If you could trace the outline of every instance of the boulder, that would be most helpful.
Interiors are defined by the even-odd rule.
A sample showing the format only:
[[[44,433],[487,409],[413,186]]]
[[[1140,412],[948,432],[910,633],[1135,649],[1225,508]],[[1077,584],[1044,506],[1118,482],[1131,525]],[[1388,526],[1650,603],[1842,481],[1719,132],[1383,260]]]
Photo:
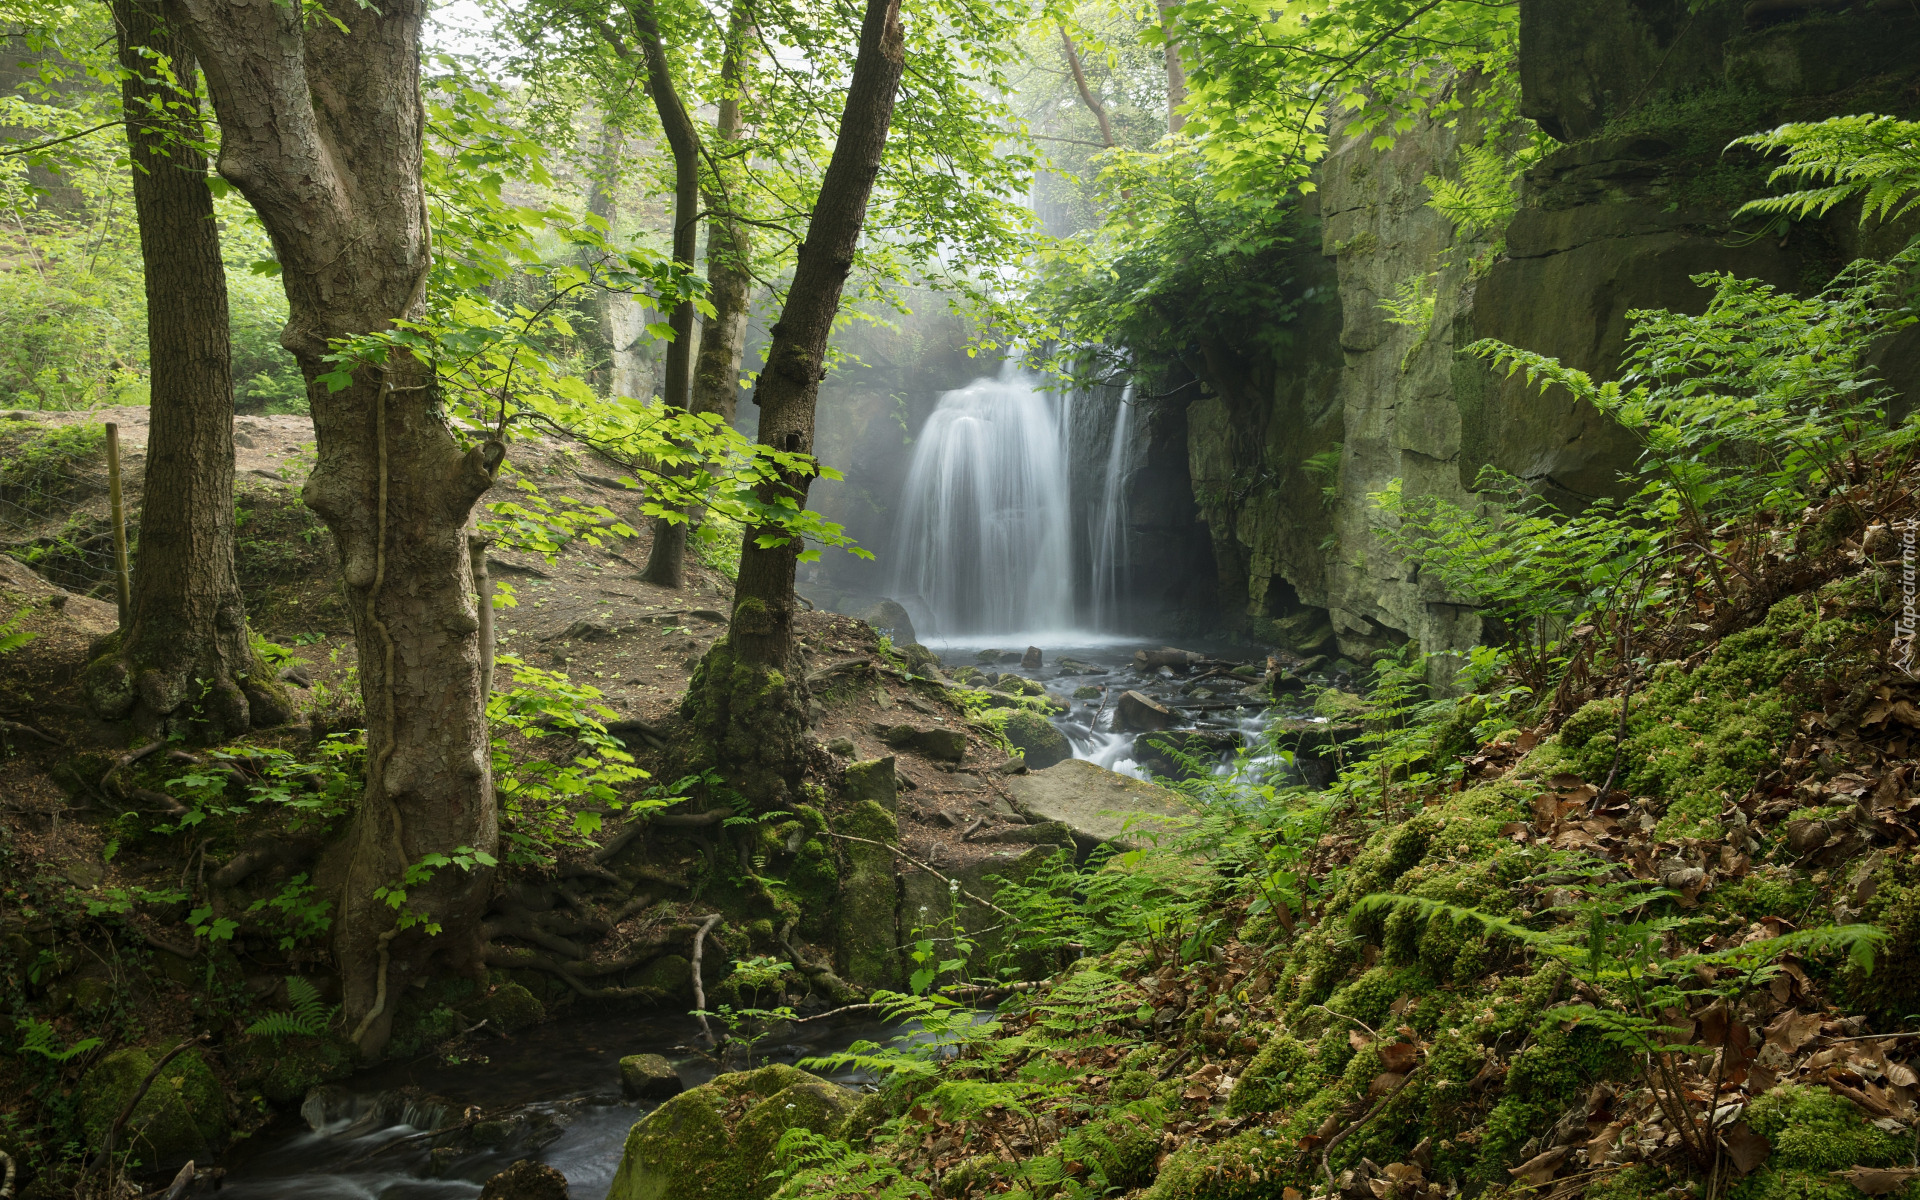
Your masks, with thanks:
[[[1024,757],[1026,765],[1032,769],[1044,769],[1072,756],[1072,746],[1064,734],[1043,716],[1030,710],[1021,709],[1010,712],[1003,722],[1002,729],[1007,739]]]
[[[1133,659],[1135,669],[1144,671],[1156,669],[1163,666],[1183,670],[1206,660],[1206,655],[1169,647],[1163,647],[1156,650],[1144,650],[1135,652]]]
[[[570,1194],[565,1176],[555,1168],[529,1159],[522,1159],[488,1180],[480,1194],[480,1200],[569,1200]]]
[[[490,1028],[509,1034],[542,1022],[546,1019],[544,1004],[520,983],[506,982],[497,986],[478,1007],[478,1015],[489,1023]]]
[[[1084,701],[1098,700],[1103,694],[1103,689],[1092,685],[1083,685],[1076,688],[1072,694],[1075,700]]]
[[[1330,651],[1336,643],[1336,632],[1325,610],[1307,609],[1274,621],[1275,632],[1285,644],[1302,656],[1312,656]]]
[[[656,1054],[637,1054],[621,1058],[618,1065],[624,1094],[630,1099],[666,1099],[678,1094],[684,1089],[675,1069],[664,1057]]]
[[[897,809],[896,790],[895,757],[889,756],[884,758],[852,763],[845,768],[843,791],[843,798],[851,805],[870,800],[886,811],[893,812]]]
[[[1243,743],[1240,733],[1230,730],[1187,729],[1140,734],[1134,738],[1132,748],[1135,761],[1150,764],[1167,774],[1182,775],[1188,774],[1164,747],[1184,755],[1205,761],[1238,750]]]
[[[961,731],[943,728],[921,729],[908,723],[882,728],[881,737],[888,745],[903,749],[911,749],[929,758],[943,761],[958,762],[964,758],[966,747],[966,735]]]
[[[1094,664],[1068,657],[1056,658],[1055,667],[1062,675],[1082,675],[1103,673],[1104,669]]]
[[[228,1139],[228,1097],[198,1049],[188,1049],[167,1062],[140,1101],[123,1131],[121,1146],[130,1148],[146,1170],[171,1173],[189,1160],[204,1162],[216,1158]],[[77,1112],[80,1139],[90,1148],[100,1147],[113,1123],[167,1047],[134,1047],[112,1052],[85,1073],[79,1086]]]
[[[886,847],[898,844],[899,834],[895,815],[872,800],[863,800],[835,822],[835,831],[862,841],[841,841],[849,869],[841,881],[837,909],[837,964],[843,977],[857,985],[895,987],[902,983],[896,924],[897,889],[893,852]]]
[[[1116,707],[1117,722],[1121,728],[1139,731],[1165,730],[1173,723],[1173,714],[1166,706],[1139,691],[1129,690],[1121,696]]]
[[[287,1104],[300,1100],[314,1087],[350,1076],[358,1066],[358,1049],[339,1032],[329,1031],[322,1036],[273,1038],[262,1035],[248,1035],[226,1045],[225,1056],[239,1083],[273,1104]]]
[[[1077,847],[1085,854],[1103,842],[1136,847],[1188,825],[1197,814],[1192,804],[1175,792],[1107,770],[1087,760],[1069,759],[1046,769],[1008,778],[1007,786],[1015,801],[1030,816],[1045,822],[1059,821],[1071,830]]]
[[[872,626],[878,634],[888,637],[896,647],[918,644],[918,638],[909,615],[903,606],[891,599],[883,597],[852,615]]]
[[[854,1109],[858,1097],[851,1091],[784,1065],[771,1065],[755,1071],[727,1074],[673,1097],[631,1128],[622,1158],[607,1195],[608,1200],[765,1200],[777,1184],[768,1178],[777,1142],[788,1129],[801,1127],[823,1135],[833,1133]]]
[[[1025,651],[1021,659],[1022,669],[1037,670],[1043,666],[1043,653],[1038,647],[1029,646]]]
[[[843,736],[832,739],[826,743],[826,750],[840,757],[850,758],[858,751],[854,742],[849,738]]]

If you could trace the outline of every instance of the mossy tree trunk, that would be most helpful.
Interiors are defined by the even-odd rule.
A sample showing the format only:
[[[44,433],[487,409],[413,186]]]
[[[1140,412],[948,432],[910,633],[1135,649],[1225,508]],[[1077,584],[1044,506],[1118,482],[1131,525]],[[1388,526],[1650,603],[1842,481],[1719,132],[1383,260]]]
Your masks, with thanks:
[[[148,304],[151,398],[139,550],[126,623],[87,670],[86,691],[97,714],[108,719],[132,718],[143,736],[183,735],[199,740],[216,740],[284,722],[290,714],[284,693],[252,648],[234,557],[233,397],[226,284],[204,153],[197,147],[205,139],[194,89],[196,62],[182,30],[168,21],[157,0],[116,0],[112,9],[123,76],[122,92]]]
[[[385,1048],[400,988],[443,970],[482,971],[479,921],[489,886],[486,870],[444,866],[406,884],[408,924],[375,891],[401,885],[409,867],[432,855],[492,854],[499,835],[480,682],[481,656],[465,530],[474,505],[492,484],[504,449],[494,441],[462,450],[444,418],[432,370],[409,359],[358,368],[343,391],[318,382],[334,341],[384,329],[421,311],[431,257],[422,169],[424,113],[419,84],[423,0],[322,1],[325,13],[312,14],[302,5],[223,0],[169,0],[203,66],[222,131],[219,168],[260,213],[281,262],[291,315],[282,340],[306,373],[319,459],[302,495],[334,534],[354,624],[369,749],[365,793],[348,837],[351,855],[337,899],[333,950],[342,975],[345,1021],[364,1054]]]
[[[813,451],[817,395],[826,347],[878,173],[905,59],[898,0],[868,0],[855,64],[834,149],[799,254],[795,273],[754,394],[762,443],[784,452],[809,454]],[[696,672],[683,709],[705,743],[698,749],[731,775],[754,804],[779,804],[803,771],[807,759],[803,686],[795,670],[793,632],[795,574],[802,545],[777,527],[756,527],[745,532],[729,636],[714,645]],[[787,500],[805,506],[812,474],[797,470],[761,485],[760,498],[770,508]]]

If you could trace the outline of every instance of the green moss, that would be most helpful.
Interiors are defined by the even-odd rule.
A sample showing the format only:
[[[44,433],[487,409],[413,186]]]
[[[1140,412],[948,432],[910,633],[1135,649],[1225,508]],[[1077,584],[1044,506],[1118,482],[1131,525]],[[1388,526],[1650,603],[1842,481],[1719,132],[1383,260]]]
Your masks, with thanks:
[[[1206,1146],[1180,1150],[1167,1160],[1146,1196],[1150,1200],[1269,1200],[1280,1193],[1274,1181],[1290,1174],[1298,1153],[1295,1145],[1273,1128],[1249,1131]]]
[[[1031,710],[1007,710],[1000,727],[1007,741],[1025,757],[1029,768],[1044,769],[1072,756],[1072,748],[1066,737],[1045,717]]]
[[[1327,1084],[1329,1078],[1315,1059],[1313,1047],[1285,1033],[1268,1039],[1247,1066],[1235,1086],[1228,1103],[1228,1115],[1237,1116],[1300,1106]]]
[[[545,1005],[528,990],[516,983],[508,982],[497,987],[479,1006],[481,1018],[487,1020],[491,1028],[510,1034],[544,1021],[546,1017]]]
[[[1149,1105],[1146,1111],[1128,1113],[1109,1120],[1090,1122],[1075,1128],[1062,1140],[1060,1154],[1063,1160],[1078,1162],[1085,1168],[1088,1184],[1096,1195],[1112,1190],[1122,1191],[1146,1185],[1154,1179],[1154,1164],[1159,1150],[1161,1122]]]
[[[738,661],[727,638],[715,641],[696,669],[680,709],[693,734],[686,751],[688,769],[717,768],[755,807],[764,810],[786,805],[807,760],[804,711],[796,692],[781,672]],[[750,634],[755,617],[765,620],[765,608],[749,597],[737,606],[733,630]]]
[[[166,1171],[191,1158],[203,1160],[213,1157],[226,1143],[228,1131],[227,1094],[199,1051],[190,1048],[169,1061],[138,1104],[124,1131],[122,1145],[130,1146],[143,1166]],[[83,1076],[78,1093],[78,1134],[89,1147],[101,1146],[113,1121],[138,1089],[166,1047],[124,1049],[108,1055]]]
[[[1742,879],[1722,884],[1710,894],[1712,903],[1750,922],[1766,916],[1778,916],[1797,921],[1819,898],[1819,887],[1806,878],[1796,878],[1789,872],[1755,871]]]
[[[1783,1082],[1753,1101],[1745,1116],[1750,1129],[1767,1138],[1773,1149],[1769,1164],[1778,1168],[1830,1170],[1856,1166],[1887,1166],[1902,1161],[1912,1149],[1911,1139],[1891,1134],[1874,1127],[1854,1104],[1827,1089]]]
[[[1779,602],[1760,625],[1726,636],[1699,667],[1689,672],[1679,663],[1663,664],[1634,698],[1620,760],[1620,787],[1666,800],[1670,808],[1656,834],[1664,838],[1719,835],[1717,816],[1726,798],[1744,793],[1773,763],[1797,716],[1818,699],[1818,685],[1847,670],[1870,623],[1854,610],[1841,590],[1833,589],[1819,597],[1795,596]],[[1614,762],[1620,711],[1617,698],[1590,702],[1567,720],[1559,735],[1582,776],[1603,780]]]
[[[774,1190],[769,1175],[778,1138],[789,1128],[802,1127],[826,1135],[842,1125],[854,1107],[852,1093],[787,1066],[776,1065],[749,1072],[724,1075],[667,1101],[633,1127],[626,1141],[623,1157],[608,1194],[608,1200],[759,1200]]]
[[[315,1086],[344,1079],[357,1068],[357,1051],[343,1036],[282,1038],[247,1037],[227,1046],[225,1053],[239,1080],[273,1105],[298,1103]]]
[[[893,815],[870,800],[861,802],[837,823],[839,833],[867,840],[860,842],[845,842],[848,871],[839,892],[837,945],[845,977],[851,982],[865,986],[897,987],[903,979],[896,930],[897,889],[892,852],[883,847],[898,844],[898,827]]]

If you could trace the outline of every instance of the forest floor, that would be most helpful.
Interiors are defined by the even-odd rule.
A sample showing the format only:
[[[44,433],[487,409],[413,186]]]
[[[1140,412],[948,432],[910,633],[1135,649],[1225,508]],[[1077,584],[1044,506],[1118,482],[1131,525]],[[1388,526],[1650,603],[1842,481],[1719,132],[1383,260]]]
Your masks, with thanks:
[[[323,936],[280,940],[256,910],[306,879],[295,860],[227,890],[220,869],[279,832],[255,814],[238,814],[224,832],[177,831],[145,802],[212,763],[254,767],[198,747],[166,746],[129,765],[130,728],[92,717],[78,687],[93,641],[115,628],[105,466],[96,424],[118,422],[128,514],[139,513],[146,435],[145,409],[0,415],[0,447],[14,452],[0,488],[0,615],[33,638],[0,659],[0,968],[10,1015],[0,1029],[0,1048],[19,1049],[39,1037],[40,1055],[0,1058],[0,1146],[46,1166],[62,1136],[87,1131],[84,1070],[115,1050],[211,1031],[213,1071],[236,1095],[258,1090],[277,1102],[298,1103],[297,1079],[265,1083],[240,1034],[251,1019],[291,1004],[286,976],[310,974],[330,1001]],[[732,584],[710,564],[690,560],[686,587],[670,591],[638,580],[650,538],[632,493],[605,475],[613,468],[537,440],[515,444],[502,492],[518,477],[537,481],[543,495],[603,507],[639,534],[568,542],[552,557],[495,548],[488,566],[518,602],[499,612],[497,692],[516,686],[511,657],[596,691],[604,722],[627,743],[648,777],[627,787],[628,800],[673,779],[678,705],[703,652],[725,631]],[[896,756],[898,839],[905,850],[951,869],[1007,852],[960,836],[1022,823],[1007,800],[1005,744],[952,703],[941,685],[893,671],[872,628],[849,617],[810,611],[798,620],[803,665],[820,676],[812,732],[833,777],[846,762]],[[297,708],[293,723],[246,738],[246,751],[280,752],[310,765],[327,738],[359,727],[353,648],[330,536],[299,500],[297,483],[312,466],[312,427],[304,417],[264,416],[236,420],[237,559],[254,632],[266,639]],[[684,885],[711,848],[693,830],[611,862],[626,882],[586,901],[602,952],[676,939],[718,901]],[[592,841],[578,841],[551,865],[504,869],[501,888],[568,891],[563,881],[614,877],[592,858]],[[965,729],[970,749],[958,764],[891,747],[881,733],[901,724]],[[686,1010],[678,983],[643,970],[597,979],[640,999]],[[436,1024],[431,1004],[420,1016],[418,1040],[457,1046],[488,1002],[476,998],[460,1020]],[[548,968],[507,971],[555,1012],[577,1002]],[[834,961],[832,932],[804,922],[790,945],[810,961]],[[512,753],[565,761],[572,743],[513,738]],[[202,906],[239,923],[231,942],[212,953]],[[539,960],[544,939],[508,953]],[[574,949],[590,939],[574,928],[559,940]],[[264,1102],[238,1124],[264,1120]],[[337,1076],[333,1065],[300,1079]]]

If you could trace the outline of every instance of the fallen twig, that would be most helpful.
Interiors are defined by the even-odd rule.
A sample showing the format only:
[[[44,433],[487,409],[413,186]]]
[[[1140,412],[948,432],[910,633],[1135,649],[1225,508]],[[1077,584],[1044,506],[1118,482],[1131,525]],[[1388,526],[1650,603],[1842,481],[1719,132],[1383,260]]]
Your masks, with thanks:
[[[1351,1135],[1364,1126],[1401,1092],[1424,1067],[1422,1063],[1406,1074],[1393,1090],[1383,1097],[1363,1116],[1333,1137],[1323,1149],[1321,1157],[1322,1170],[1330,1190],[1337,1190],[1330,1167],[1330,1154]]]
[[[706,1003],[702,976],[702,954],[705,940],[708,934],[721,920],[720,914],[715,913],[707,916],[694,935],[691,956],[691,980],[695,1006],[695,1014],[709,1045],[714,1044],[715,1040],[705,1013]]]

